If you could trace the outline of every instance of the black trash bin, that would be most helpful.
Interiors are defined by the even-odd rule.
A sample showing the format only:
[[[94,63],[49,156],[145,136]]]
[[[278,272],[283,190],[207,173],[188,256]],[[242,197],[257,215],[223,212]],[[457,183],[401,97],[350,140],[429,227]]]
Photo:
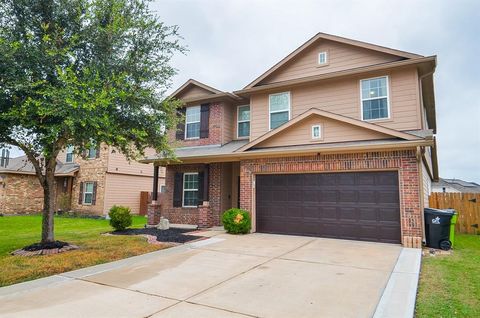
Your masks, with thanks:
[[[428,247],[440,249],[444,250],[448,250],[451,248],[452,244],[450,240],[450,229],[451,219],[455,212],[453,211],[442,210],[429,208],[424,209],[425,224],[426,244]]]

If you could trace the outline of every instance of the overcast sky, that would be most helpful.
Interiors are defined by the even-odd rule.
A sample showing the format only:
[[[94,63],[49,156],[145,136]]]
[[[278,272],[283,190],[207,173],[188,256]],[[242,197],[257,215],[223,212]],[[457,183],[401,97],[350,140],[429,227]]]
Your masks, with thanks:
[[[326,1],[210,0],[162,0],[153,2],[152,7],[165,23],[178,25],[189,51],[185,56],[176,57],[173,62],[179,73],[174,79],[174,88],[193,78],[219,89],[229,91],[241,89],[270,67],[318,32],[323,32],[425,55],[437,55],[438,63],[435,75],[435,84],[437,115],[437,133],[440,173],[441,177],[480,182],[480,1]]]
[[[425,55],[438,55],[438,63],[435,78],[437,117],[437,130],[440,176],[446,178],[458,178],[470,181],[480,182],[480,61],[480,0],[464,1],[349,1],[217,0],[162,0],[152,3],[152,8],[166,24],[178,25],[189,52],[184,56],[174,57],[173,64],[178,70],[172,89],[176,88],[188,79],[193,78],[222,90],[228,91],[239,90],[319,31]]]

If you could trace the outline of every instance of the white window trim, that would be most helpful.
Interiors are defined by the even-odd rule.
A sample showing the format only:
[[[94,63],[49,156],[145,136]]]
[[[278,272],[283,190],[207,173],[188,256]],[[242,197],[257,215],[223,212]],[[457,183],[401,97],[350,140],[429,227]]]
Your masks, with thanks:
[[[188,122],[186,114],[187,110],[185,112],[185,134],[184,139],[187,140],[191,140],[200,139],[200,135],[199,137],[187,137],[188,125],[189,124],[200,123],[201,126],[201,106],[197,105],[199,106],[190,106],[186,108],[198,108],[199,110],[200,118],[198,121]],[[200,128],[201,130],[201,127]]]
[[[87,154],[87,160],[93,160],[97,158],[97,154],[98,148],[95,148],[95,155],[94,157],[90,157],[90,148],[91,150],[93,146],[89,148],[88,147]]]
[[[194,172],[196,173],[185,173],[183,174],[182,195],[182,207],[187,208],[197,208],[198,206],[199,205],[189,206],[185,205],[185,191],[197,191],[198,194],[198,186],[197,189],[185,189],[185,179],[186,175],[197,175],[197,182],[198,180],[198,172]]]
[[[376,76],[376,77],[360,79],[359,83],[360,97],[360,103],[361,117],[362,121],[382,121],[391,119],[390,98],[390,92],[389,77],[388,75],[384,75],[382,76]],[[374,119],[364,119],[363,116],[363,101],[374,100],[384,98],[386,97],[381,97],[367,98],[363,99],[362,85],[362,81],[377,79],[379,79],[380,78],[386,78],[386,90],[387,96],[386,94],[387,102],[387,117],[380,118]]]
[[[83,186],[84,188],[83,190],[82,205],[92,205],[93,201],[93,197],[94,189],[93,191],[94,183],[95,182],[90,182],[84,182]],[[92,202],[88,203],[85,202],[85,198],[87,193],[92,194]],[[92,192],[88,192],[86,191],[87,187],[87,184],[92,184]]]
[[[328,51],[321,51],[323,52],[319,52],[317,58],[317,63],[319,66],[323,66],[328,65],[329,61],[328,62],[329,56]],[[320,56],[323,54],[325,54],[325,62],[323,63],[320,62]]]
[[[72,163],[74,162],[74,158],[73,149],[72,147],[72,152],[68,152],[68,148],[69,148],[71,147],[67,147],[66,150],[65,157],[66,155],[65,159],[65,163]],[[72,160],[70,161],[68,161],[68,156],[69,154],[73,155],[71,156]]]
[[[273,94],[269,94],[269,115],[268,121],[269,125],[269,131],[272,130],[271,125],[271,114],[274,113],[279,113],[284,112],[287,110],[273,111],[273,113],[270,109],[271,108],[270,101],[270,97],[274,95],[288,94],[288,103],[289,101],[288,110],[288,119],[287,123],[291,118],[291,95],[290,91],[286,91],[286,92],[275,93]]]
[[[311,130],[311,136],[312,140],[319,140],[323,139],[322,126],[321,124],[315,124],[317,125],[312,125]],[[314,129],[317,128],[318,126],[319,132],[319,136],[317,137],[314,136]]]
[[[237,107],[237,139],[246,139],[250,137],[250,133],[248,136],[239,136],[239,124],[242,123],[249,122],[250,124],[251,118],[251,110],[250,105],[240,105],[238,106]],[[239,120],[239,108],[243,107],[247,107],[248,106],[249,108],[249,113],[250,111],[249,119],[247,120]]]

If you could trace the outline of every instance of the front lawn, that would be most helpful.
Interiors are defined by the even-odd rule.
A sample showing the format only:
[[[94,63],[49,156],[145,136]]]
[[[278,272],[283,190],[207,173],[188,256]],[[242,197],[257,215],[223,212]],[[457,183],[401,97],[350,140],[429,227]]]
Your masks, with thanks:
[[[422,265],[416,309],[416,317],[434,317],[443,318],[458,317],[480,317],[480,236],[476,235],[456,235],[456,245],[452,255],[434,256],[425,256],[422,261]]]
[[[145,238],[136,236],[102,236],[101,233],[112,231],[107,220],[55,217],[55,239],[71,243],[80,246],[80,249],[54,255],[29,257],[11,256],[10,253],[15,250],[39,241],[41,233],[41,215],[31,216],[10,216],[0,217],[0,286],[4,286],[98,264],[112,261],[153,251],[167,247],[169,245],[154,245],[148,244]],[[146,218],[142,216],[134,216],[132,228],[142,228],[146,222]]]

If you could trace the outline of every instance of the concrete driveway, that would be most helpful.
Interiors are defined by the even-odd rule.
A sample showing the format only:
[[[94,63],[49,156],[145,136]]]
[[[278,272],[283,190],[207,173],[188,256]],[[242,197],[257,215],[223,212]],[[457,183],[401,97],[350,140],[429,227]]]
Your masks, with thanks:
[[[120,261],[53,276],[48,278],[7,287],[0,289],[0,317],[182,317],[210,318],[219,317],[412,317],[420,262],[420,250],[405,249],[397,245],[305,237],[259,234],[240,236],[220,234],[208,239]]]

